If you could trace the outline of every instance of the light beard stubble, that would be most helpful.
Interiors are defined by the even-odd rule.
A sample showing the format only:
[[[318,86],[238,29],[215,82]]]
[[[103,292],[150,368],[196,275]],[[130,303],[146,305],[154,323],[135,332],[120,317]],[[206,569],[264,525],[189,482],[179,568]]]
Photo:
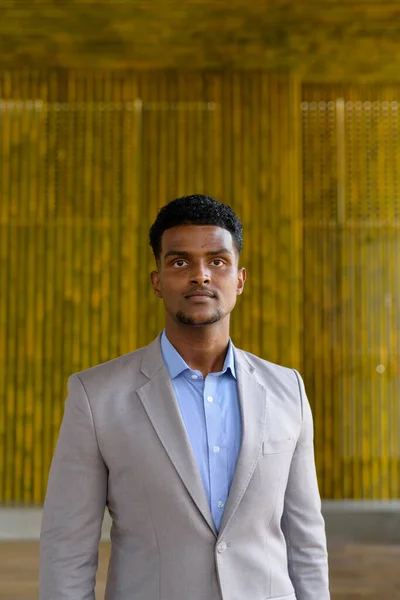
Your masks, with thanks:
[[[200,326],[210,325],[220,320],[223,316],[221,311],[217,309],[209,318],[204,321],[200,322],[196,322],[192,317],[185,315],[183,311],[179,311],[176,313],[176,317],[179,322],[186,325],[195,327]]]

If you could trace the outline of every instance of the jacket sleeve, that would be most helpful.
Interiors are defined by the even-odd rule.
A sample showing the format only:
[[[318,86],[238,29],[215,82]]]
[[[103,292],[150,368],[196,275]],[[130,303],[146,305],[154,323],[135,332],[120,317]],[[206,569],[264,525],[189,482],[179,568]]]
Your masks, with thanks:
[[[79,376],[73,374],[68,381],[68,396],[58,439],[50,470],[42,520],[40,544],[40,600],[95,600],[94,591],[98,561],[98,549],[107,496],[107,469],[100,454],[92,414],[87,395]]]
[[[317,480],[314,457],[313,436],[313,419],[301,376],[295,370],[302,408],[302,428],[292,461],[285,495],[284,510],[282,520],[282,529],[285,536],[287,547],[289,572],[295,591],[297,600],[329,600],[328,562],[324,519],[321,513],[321,504]]]

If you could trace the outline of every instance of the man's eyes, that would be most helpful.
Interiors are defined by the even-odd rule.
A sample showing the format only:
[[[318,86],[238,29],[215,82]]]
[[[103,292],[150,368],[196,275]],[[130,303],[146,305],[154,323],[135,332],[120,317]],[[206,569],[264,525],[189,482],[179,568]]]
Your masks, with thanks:
[[[187,262],[181,259],[180,260],[174,261],[173,264],[175,266],[182,266]]]
[[[171,264],[174,266],[178,267],[182,267],[186,265],[187,263],[187,261],[183,259],[177,259]],[[218,267],[219,266],[221,266],[226,263],[221,259],[214,259],[210,262],[213,264]]]

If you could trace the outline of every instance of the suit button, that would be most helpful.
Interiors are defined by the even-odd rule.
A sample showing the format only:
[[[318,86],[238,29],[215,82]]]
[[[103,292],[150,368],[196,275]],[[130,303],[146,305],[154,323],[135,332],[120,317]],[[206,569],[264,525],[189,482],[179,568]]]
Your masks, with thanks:
[[[226,542],[222,542],[218,545],[217,549],[218,553],[222,553],[227,549],[227,545]]]

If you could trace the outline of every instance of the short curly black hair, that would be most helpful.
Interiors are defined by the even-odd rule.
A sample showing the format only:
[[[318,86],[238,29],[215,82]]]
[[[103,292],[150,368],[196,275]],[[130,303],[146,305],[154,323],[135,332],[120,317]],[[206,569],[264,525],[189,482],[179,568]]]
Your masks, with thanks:
[[[232,208],[206,195],[194,194],[173,200],[160,209],[155,221],[150,229],[149,235],[149,239],[156,261],[159,261],[161,253],[161,239],[164,231],[173,227],[183,225],[212,225],[220,227],[230,232],[232,236],[234,245],[239,255],[242,249],[243,241],[243,229],[242,224],[234,212]]]

